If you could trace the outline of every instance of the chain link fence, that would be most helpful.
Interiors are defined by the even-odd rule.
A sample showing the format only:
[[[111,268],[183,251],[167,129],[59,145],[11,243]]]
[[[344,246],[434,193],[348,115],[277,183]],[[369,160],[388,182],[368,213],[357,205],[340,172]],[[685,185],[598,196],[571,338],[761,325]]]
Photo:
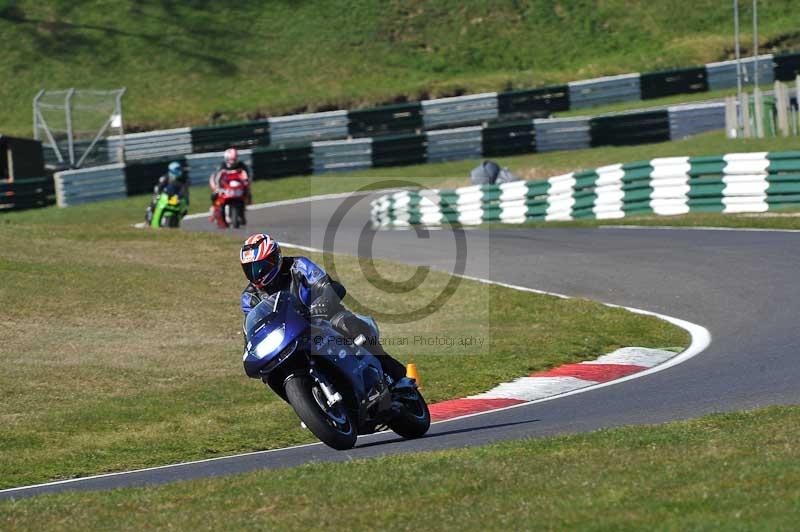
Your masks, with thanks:
[[[45,149],[45,157],[48,164],[64,168],[76,168],[100,164],[106,164],[110,161],[123,161],[124,145],[116,144],[112,148],[116,153],[109,153],[109,144],[104,141],[110,135],[123,136],[122,98],[125,93],[125,88],[109,91],[70,89],[62,90],[41,90],[33,100],[33,120],[34,138],[42,141]]]

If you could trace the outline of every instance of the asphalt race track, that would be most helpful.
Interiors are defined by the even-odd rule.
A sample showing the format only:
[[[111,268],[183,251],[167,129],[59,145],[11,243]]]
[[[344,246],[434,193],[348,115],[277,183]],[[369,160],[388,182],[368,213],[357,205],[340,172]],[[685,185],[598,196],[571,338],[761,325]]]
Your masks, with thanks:
[[[530,229],[464,230],[467,254],[465,274],[523,286],[649,310],[697,323],[711,331],[712,343],[705,351],[684,363],[658,373],[581,394],[433,425],[427,438],[405,441],[389,433],[362,437],[355,449],[339,453],[319,444],[53,484],[0,493],[0,498],[19,497],[69,489],[104,489],[231,474],[263,468],[288,467],[312,461],[341,461],[382,455],[478,445],[501,440],[583,431],[630,424],[653,423],[696,417],[707,413],[800,402],[800,339],[797,323],[800,312],[800,233],[780,232],[602,228],[598,229]],[[248,229],[238,231],[242,236],[265,229],[282,241],[320,249],[331,217],[346,199],[330,199],[308,203],[277,206],[250,211]],[[372,255],[381,258],[454,271],[455,241],[453,232],[445,229],[418,234],[415,230],[364,232],[374,237]],[[338,224],[333,251],[356,255],[359,240],[369,217],[368,200],[359,201]],[[188,230],[215,231],[205,218],[184,221]],[[256,384],[242,376],[243,387]]]

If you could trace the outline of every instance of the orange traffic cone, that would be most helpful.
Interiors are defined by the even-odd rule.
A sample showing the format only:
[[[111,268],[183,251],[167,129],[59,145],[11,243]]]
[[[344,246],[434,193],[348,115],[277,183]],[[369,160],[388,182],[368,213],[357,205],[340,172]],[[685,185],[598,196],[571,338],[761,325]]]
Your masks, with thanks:
[[[414,379],[418,387],[421,388],[420,378],[418,373],[416,364],[412,363],[408,363],[406,371],[406,376],[412,379]]]

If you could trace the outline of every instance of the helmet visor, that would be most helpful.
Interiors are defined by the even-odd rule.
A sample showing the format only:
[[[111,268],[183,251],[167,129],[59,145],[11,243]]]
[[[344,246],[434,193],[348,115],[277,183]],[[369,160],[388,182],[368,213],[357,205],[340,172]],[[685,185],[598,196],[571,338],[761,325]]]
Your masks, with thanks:
[[[281,258],[280,253],[272,253],[271,255],[261,260],[242,264],[243,271],[248,280],[256,284],[263,285],[272,280],[277,273],[277,271],[280,266]]]

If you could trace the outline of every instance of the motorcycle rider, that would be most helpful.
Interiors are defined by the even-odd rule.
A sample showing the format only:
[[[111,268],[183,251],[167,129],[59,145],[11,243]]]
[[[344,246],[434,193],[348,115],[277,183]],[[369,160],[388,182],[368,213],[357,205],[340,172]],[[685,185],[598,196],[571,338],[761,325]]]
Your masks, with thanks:
[[[167,173],[160,176],[154,188],[154,194],[148,207],[146,213],[146,221],[149,226],[155,207],[162,192],[171,184],[178,187],[178,195],[186,199],[187,208],[189,204],[189,182],[188,177],[179,161],[174,161],[169,163]]]
[[[368,340],[362,345],[379,359],[384,370],[393,383],[406,376],[406,370],[404,365],[392,357],[383,349],[370,326],[344,306],[341,301],[347,292],[344,286],[330,278],[320,267],[306,257],[284,257],[277,241],[265,233],[255,233],[246,240],[240,251],[240,261],[245,275],[249,282],[241,295],[241,307],[245,316],[262,300],[279,291],[288,290],[296,296],[308,310],[310,317],[320,317],[326,319],[349,340],[353,340],[362,334]]]
[[[219,207],[215,205],[219,190],[224,184],[222,181],[225,171],[243,171],[248,182],[251,178],[251,173],[247,164],[240,160],[238,156],[238,150],[232,147],[225,150],[222,162],[218,170],[211,175],[209,179],[209,185],[211,189],[212,216],[215,218],[219,215]],[[252,201],[249,191],[244,203],[250,205]],[[246,224],[246,219],[244,211],[243,214],[243,223]]]

